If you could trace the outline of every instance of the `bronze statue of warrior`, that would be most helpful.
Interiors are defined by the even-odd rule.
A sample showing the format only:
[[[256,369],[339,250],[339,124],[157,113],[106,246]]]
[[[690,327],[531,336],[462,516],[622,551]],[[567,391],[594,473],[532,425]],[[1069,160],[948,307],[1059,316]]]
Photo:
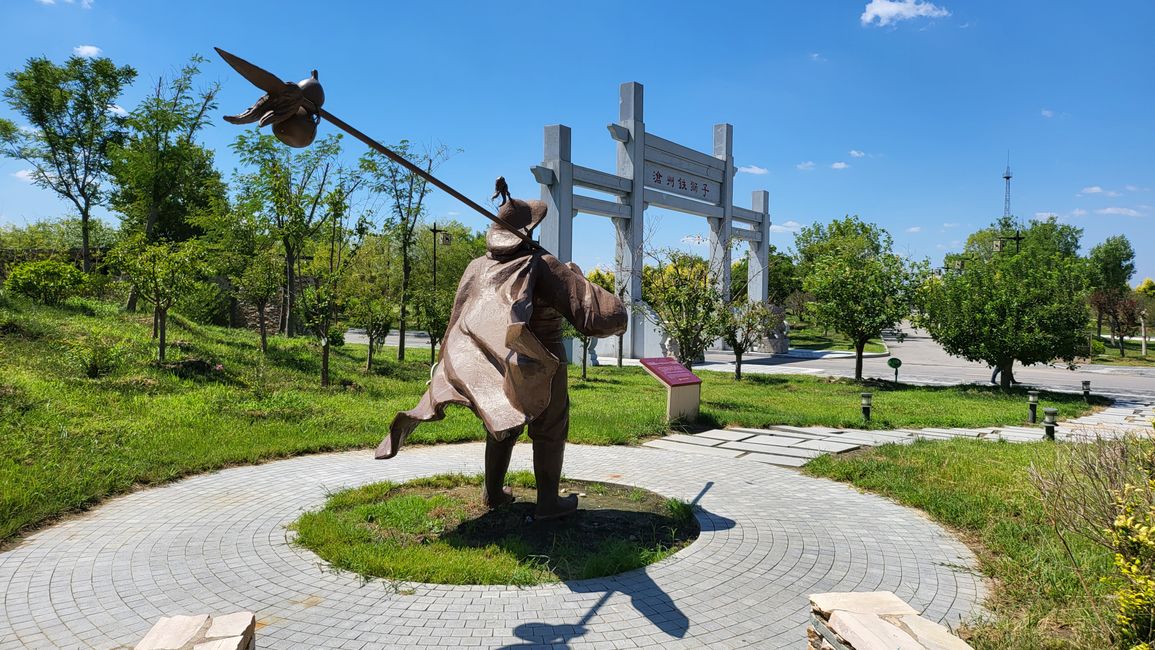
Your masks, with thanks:
[[[503,179],[498,180],[503,202],[486,235],[487,254],[470,262],[460,282],[438,360],[428,389],[414,409],[397,414],[376,453],[378,459],[392,458],[419,422],[439,420],[450,403],[469,407],[483,421],[486,431],[484,500],[491,509],[513,501],[512,491],[503,485],[515,442],[526,427],[533,446],[533,462],[537,488],[536,516],[540,519],[559,517],[577,509],[577,496],[559,497],[558,491],[569,424],[566,359],[562,341],[563,318],[585,335],[601,337],[623,334],[627,325],[627,309],[617,297],[587,280],[576,265],[563,263],[541,248],[526,243],[525,237],[545,217],[547,209],[543,202],[508,199]]]

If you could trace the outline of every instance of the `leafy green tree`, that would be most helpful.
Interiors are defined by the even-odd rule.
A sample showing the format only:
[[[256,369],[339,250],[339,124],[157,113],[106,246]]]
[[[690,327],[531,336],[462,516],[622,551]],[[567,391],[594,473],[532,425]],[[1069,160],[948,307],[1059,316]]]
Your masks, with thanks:
[[[406,332],[409,321],[409,305],[412,294],[411,285],[417,241],[418,226],[425,212],[425,200],[433,190],[427,181],[378,153],[370,151],[361,158],[360,164],[362,172],[367,176],[368,188],[371,192],[384,196],[389,205],[389,217],[385,226],[398,247],[401,266],[400,305],[398,325],[400,339],[398,349],[398,360],[404,360],[406,347]],[[450,151],[442,146],[429,150],[419,150],[407,140],[403,140],[391,149],[427,172],[431,173],[450,156]]]
[[[1117,342],[1122,355],[1123,346],[1118,327],[1128,320],[1128,311],[1133,307],[1130,295],[1131,291],[1129,282],[1135,271],[1134,252],[1129,240],[1123,235],[1111,236],[1092,249],[1089,256],[1091,290],[1090,301],[1096,311],[1097,321],[1097,334],[1101,337],[1103,320],[1107,320],[1111,328],[1110,334],[1113,343]]]
[[[123,118],[116,113],[115,103],[123,88],[134,80],[137,72],[129,66],[117,67],[109,58],[85,58],[73,56],[60,66],[45,58],[30,58],[23,69],[7,73],[12,84],[2,93],[8,105],[28,122],[30,128],[25,129],[8,120],[0,119],[0,151],[4,156],[21,160],[31,165],[31,180],[36,186],[51,190],[74,206],[81,221],[81,243],[84,271],[92,270],[89,230],[92,209],[105,201],[104,183],[109,171],[111,149],[123,140]]]
[[[449,322],[457,287],[468,265],[476,258],[485,255],[485,233],[476,233],[456,220],[438,226],[439,230],[436,253],[436,283],[433,276],[434,233],[427,227],[418,227],[411,271],[410,294],[416,324],[430,336],[431,363],[436,361],[435,350],[443,338]],[[396,257],[400,259],[400,243],[396,247]]]
[[[892,242],[888,233],[875,224],[864,222],[855,215],[833,220],[828,224],[818,223],[801,228],[795,237],[796,276],[805,284],[805,278],[814,271],[820,259],[831,255],[847,257],[858,256],[864,258],[876,257],[891,252]]]
[[[155,322],[154,334],[158,341],[157,360],[162,364],[166,358],[166,346],[167,318],[169,310],[181,295],[192,288],[203,274],[204,264],[203,251],[195,240],[178,244],[170,242],[147,243],[142,233],[125,240],[114,248],[111,255],[112,263],[127,275],[141,298],[154,306]]]
[[[882,329],[894,327],[911,313],[912,290],[922,271],[921,267],[891,252],[890,237],[883,232],[880,248],[835,247],[815,260],[804,280],[804,288],[815,297],[811,309],[817,322],[844,335],[854,343],[856,357],[855,380],[862,380],[864,346],[869,340],[879,335]]]
[[[1002,253],[993,253],[994,236],[1009,229],[996,227],[973,234],[966,249],[972,253],[959,268],[948,260],[948,270],[942,277],[928,279],[919,289],[917,302],[920,308],[917,322],[950,354],[985,363],[1000,369],[1002,388],[1009,388],[1013,379],[1013,364],[1033,365],[1061,359],[1070,362],[1086,347],[1085,329],[1088,317],[1085,297],[1086,267],[1066,238],[1052,237],[1058,230],[1053,220],[1016,224],[1025,239],[1019,254],[1005,246]]]
[[[801,291],[802,286],[797,274],[794,262],[789,255],[779,252],[771,245],[769,253],[767,268],[768,300],[771,305],[785,305],[789,296],[796,291]],[[749,270],[749,257],[744,255],[733,263],[731,273],[732,282],[731,295],[736,298],[747,294],[747,290]]]
[[[365,371],[372,371],[375,354],[383,344],[386,337],[397,321],[399,310],[399,269],[395,259],[393,243],[383,235],[368,235],[351,254],[348,268],[343,278],[344,284],[343,293],[347,296],[346,311],[348,324],[365,330],[369,345]]]
[[[194,89],[195,79],[205,58],[196,55],[172,78],[158,77],[153,89],[127,117],[128,135],[124,143],[112,152],[111,172],[115,188],[110,197],[111,207],[122,214],[124,230],[142,232],[148,241],[162,240],[179,241],[201,234],[190,219],[192,213],[219,208],[226,200],[225,186],[213,165],[213,152],[196,145],[197,133],[209,123],[209,112],[215,109],[220,83],[214,83],[199,91]]]
[[[277,297],[281,289],[283,262],[281,256],[272,249],[266,249],[250,259],[242,274],[232,280],[239,298],[257,308],[261,353],[267,353],[267,308]]]
[[[709,346],[722,332],[722,326],[726,316],[726,306],[716,284],[716,273],[711,271],[705,259],[679,251],[665,251],[651,255],[656,263],[643,268],[643,298],[653,311],[648,315],[663,333],[674,345],[674,353],[679,362],[689,369],[694,361],[701,359]]]
[[[11,249],[25,251],[46,251],[67,252],[73,249],[81,249],[83,240],[82,223],[79,218],[60,218],[39,220],[23,226],[10,225],[0,226],[0,249]],[[99,219],[92,219],[88,227],[91,248],[107,248],[115,244],[119,235],[118,231]]]
[[[353,246],[352,236],[355,232],[348,227],[347,220],[352,207],[351,199],[360,181],[347,175],[345,170],[338,169],[333,187],[324,198],[324,216],[321,222],[325,234],[318,247],[309,274],[314,281],[302,291],[301,310],[308,328],[320,340],[322,356],[320,382],[322,387],[330,386],[330,361],[332,344],[339,339],[343,341],[344,333],[343,315],[347,297],[342,290],[345,285],[344,276],[351,259],[350,250]]]
[[[735,380],[742,380],[742,357],[783,322],[783,312],[774,310],[765,302],[747,302],[743,296],[738,295],[734,303],[728,311],[722,325],[722,338],[735,354]]]
[[[285,290],[280,312],[281,322],[278,329],[289,337],[297,334],[296,305],[301,251],[308,239],[314,235],[324,215],[323,204],[333,181],[340,152],[340,135],[329,136],[298,152],[282,144],[273,135],[262,135],[255,129],[239,135],[232,146],[242,163],[254,170],[237,177],[237,186],[242,189],[238,202],[259,211],[272,233],[283,246],[285,265]]]

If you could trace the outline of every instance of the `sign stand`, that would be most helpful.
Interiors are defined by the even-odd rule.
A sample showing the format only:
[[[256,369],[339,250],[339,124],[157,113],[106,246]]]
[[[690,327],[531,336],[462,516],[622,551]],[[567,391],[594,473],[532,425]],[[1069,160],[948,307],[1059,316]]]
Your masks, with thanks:
[[[699,413],[701,379],[673,358],[658,357],[640,359],[641,364],[650,375],[667,387],[667,402],[666,417],[668,422],[696,420]]]

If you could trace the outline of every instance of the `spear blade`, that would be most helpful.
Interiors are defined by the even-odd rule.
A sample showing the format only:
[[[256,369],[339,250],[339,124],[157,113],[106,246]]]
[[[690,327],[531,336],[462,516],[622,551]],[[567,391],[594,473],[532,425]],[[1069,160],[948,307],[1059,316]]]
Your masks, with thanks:
[[[218,47],[214,47],[217,53],[236,71],[243,77],[258,88],[267,93],[277,93],[283,90],[286,83],[271,73],[245,60]]]

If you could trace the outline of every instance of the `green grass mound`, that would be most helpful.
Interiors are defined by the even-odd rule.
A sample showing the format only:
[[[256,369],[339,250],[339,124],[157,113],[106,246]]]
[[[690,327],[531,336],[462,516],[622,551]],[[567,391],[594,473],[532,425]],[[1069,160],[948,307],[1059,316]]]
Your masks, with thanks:
[[[957,531],[977,555],[983,575],[994,578],[993,592],[984,604],[994,616],[962,633],[975,648],[997,650],[1008,648],[1111,648],[1110,643],[1093,635],[1094,614],[1084,584],[1095,592],[1095,598],[1107,598],[1109,590],[1098,579],[1109,574],[1111,559],[1104,550],[1079,537],[1069,537],[1069,548],[1055,532],[1047,518],[1037,491],[1030,483],[1029,468],[1052,468],[1059,456],[1061,445],[1043,442],[1024,444],[957,439],[946,441],[918,441],[909,445],[888,445],[850,454],[820,457],[805,465],[804,472],[846,482],[927,512],[937,521]],[[1072,567],[1071,556],[1082,566],[1082,576]]]
[[[582,494],[578,512],[558,520],[533,521],[534,477],[525,471],[508,476],[518,501],[490,512],[481,502],[482,476],[443,475],[397,484],[385,482],[342,491],[331,496],[322,510],[304,514],[293,526],[297,543],[311,550],[336,568],[351,571],[364,577],[425,583],[522,586],[611,575],[653,564],[696,540],[700,531],[689,504],[637,488],[564,479],[561,489]]]

